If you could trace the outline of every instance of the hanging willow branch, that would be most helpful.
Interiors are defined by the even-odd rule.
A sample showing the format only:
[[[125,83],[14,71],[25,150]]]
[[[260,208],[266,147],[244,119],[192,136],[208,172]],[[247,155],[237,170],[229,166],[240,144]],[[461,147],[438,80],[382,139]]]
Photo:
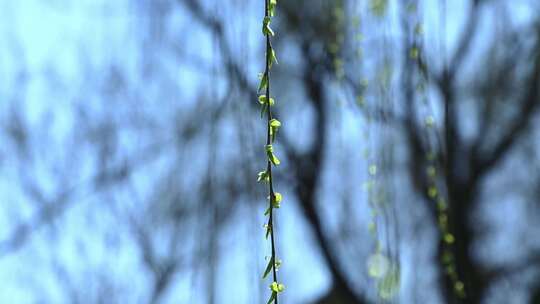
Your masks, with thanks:
[[[274,209],[279,208],[283,196],[279,193],[274,191],[272,172],[272,166],[280,165],[280,161],[274,153],[273,145],[276,135],[281,124],[277,119],[273,118],[271,109],[275,102],[270,93],[270,70],[274,62],[277,62],[275,52],[271,44],[271,37],[275,34],[270,25],[277,4],[277,0],[265,0],[265,13],[262,27],[262,31],[266,39],[265,71],[260,76],[259,92],[265,90],[265,94],[259,96],[258,100],[261,105],[261,118],[266,112],[267,124],[267,137],[265,149],[267,157],[267,167],[265,171],[259,172],[258,177],[258,182],[267,182],[269,191],[268,202],[268,207],[264,214],[269,218],[265,225],[266,233],[266,238],[270,237],[271,245],[271,255],[263,275],[263,279],[267,277],[271,271],[273,279],[270,285],[271,293],[267,304],[273,303],[278,304],[278,294],[284,290],[284,285],[278,282],[277,273],[277,269],[281,263],[276,257],[276,252],[274,226]]]

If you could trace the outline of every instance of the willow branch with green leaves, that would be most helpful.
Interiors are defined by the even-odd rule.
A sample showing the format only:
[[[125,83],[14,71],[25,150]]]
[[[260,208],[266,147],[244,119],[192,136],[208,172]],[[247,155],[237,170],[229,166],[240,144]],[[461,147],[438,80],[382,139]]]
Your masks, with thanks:
[[[265,11],[262,28],[262,31],[266,39],[265,71],[260,76],[259,92],[265,90],[265,94],[259,96],[259,102],[261,105],[261,119],[266,112],[267,122],[267,137],[265,149],[267,157],[267,169],[258,173],[258,182],[265,182],[268,184],[269,194],[268,199],[269,205],[264,214],[269,218],[265,225],[266,233],[266,238],[270,237],[271,245],[271,255],[263,275],[264,280],[271,272],[273,280],[270,285],[271,293],[267,304],[273,303],[278,304],[278,294],[284,290],[284,285],[278,282],[277,274],[277,270],[281,262],[276,257],[276,251],[274,227],[274,209],[279,208],[283,196],[279,193],[274,191],[272,172],[272,166],[278,166],[280,161],[274,153],[273,145],[279,128],[281,124],[277,119],[273,118],[271,108],[275,103],[270,94],[270,70],[274,62],[277,62],[276,55],[271,43],[271,37],[275,34],[270,25],[277,4],[277,0],[265,0]]]

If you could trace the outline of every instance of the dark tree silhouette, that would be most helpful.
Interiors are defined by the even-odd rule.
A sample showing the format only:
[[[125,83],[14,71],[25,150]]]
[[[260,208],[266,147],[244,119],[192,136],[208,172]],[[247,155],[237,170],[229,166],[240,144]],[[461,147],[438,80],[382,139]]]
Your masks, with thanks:
[[[471,0],[455,1],[368,1],[278,0],[278,14],[271,24],[278,34],[272,39],[279,61],[272,74],[272,90],[277,93],[275,111],[283,124],[276,149],[282,161],[275,180],[285,199],[277,216],[276,231],[284,262],[280,279],[287,287],[279,303],[472,303],[540,303],[540,157],[539,125],[540,83],[540,5],[534,1]],[[4,196],[0,221],[6,229],[0,234],[0,263],[32,267],[35,258],[50,261],[25,277],[35,301],[81,303],[263,303],[266,287],[261,279],[264,259],[262,217],[265,207],[264,190],[256,184],[264,143],[257,99],[257,73],[262,71],[263,37],[260,31],[264,1],[143,0],[102,5],[88,27],[80,20],[79,41],[64,47],[75,49],[76,77],[62,70],[70,59],[55,55],[41,66],[26,59],[39,47],[20,42],[38,28],[13,31],[2,60],[6,64],[2,111],[0,160]],[[311,286],[311,269],[288,261],[290,252],[319,256],[330,284],[309,300],[296,293],[299,286]],[[44,5],[64,17],[71,13],[59,1]],[[26,14],[12,5],[4,10],[17,18]],[[306,231],[285,230],[291,220]],[[301,245],[291,239],[299,233],[307,242]],[[60,292],[45,292],[53,283]],[[36,86],[47,88],[36,97]]]

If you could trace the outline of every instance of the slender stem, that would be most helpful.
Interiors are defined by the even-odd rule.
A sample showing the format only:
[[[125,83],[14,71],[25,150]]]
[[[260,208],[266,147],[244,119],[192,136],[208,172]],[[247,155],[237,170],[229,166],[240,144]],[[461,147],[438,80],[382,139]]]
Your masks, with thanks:
[[[267,170],[269,178],[269,194],[270,198],[269,201],[269,215],[268,226],[270,230],[271,246],[271,260],[272,266],[273,282],[278,282],[276,266],[276,251],[274,231],[273,207],[272,203],[275,199],[275,195],[273,186],[272,165],[270,159],[267,162]],[[266,91],[266,95],[268,103],[267,120],[267,145],[271,145],[271,131],[270,122],[272,119],[272,113],[270,103],[270,64],[272,59],[271,56],[272,47],[269,32],[266,35],[266,53],[265,76],[267,80]],[[265,0],[265,17],[269,18],[269,0]],[[274,299],[274,303],[278,304],[278,294]]]

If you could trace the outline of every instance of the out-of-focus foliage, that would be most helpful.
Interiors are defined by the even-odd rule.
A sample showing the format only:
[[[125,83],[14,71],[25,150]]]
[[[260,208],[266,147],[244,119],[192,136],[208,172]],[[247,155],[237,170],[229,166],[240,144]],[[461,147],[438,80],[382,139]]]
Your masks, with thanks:
[[[0,303],[266,303],[269,290],[279,295],[279,303],[537,303],[540,299],[540,141],[538,111],[540,100],[540,5],[532,0],[380,1],[279,0],[271,22],[263,22],[264,2],[243,0],[39,1],[0,1],[0,129],[0,224]],[[269,257],[264,212],[268,209],[264,184],[270,178],[262,166],[268,158],[281,168],[275,172],[276,188],[284,198],[274,227],[279,247],[279,283],[270,285],[261,278],[274,263]],[[272,77],[263,75],[264,32],[273,36]],[[279,120],[261,123],[261,114],[271,106]],[[273,137],[279,132],[276,142],[266,146],[265,134],[269,125]],[[260,97],[271,81],[272,98]]]

